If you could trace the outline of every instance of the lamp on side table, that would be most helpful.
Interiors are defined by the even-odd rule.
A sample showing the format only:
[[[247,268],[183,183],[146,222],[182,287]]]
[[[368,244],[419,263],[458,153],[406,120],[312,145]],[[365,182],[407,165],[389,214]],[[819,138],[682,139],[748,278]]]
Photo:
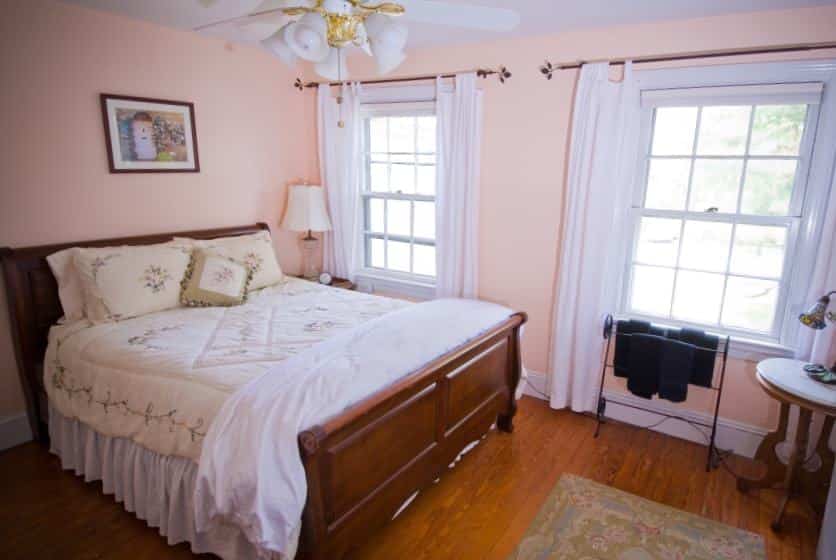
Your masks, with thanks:
[[[311,235],[313,231],[319,232],[330,231],[332,227],[326,208],[324,195],[322,187],[310,185],[292,185],[289,190],[287,208],[281,225],[284,229],[301,232],[307,232],[306,236],[301,240],[303,255],[303,277],[312,280],[316,280],[319,274],[319,267],[317,256],[320,240]]]

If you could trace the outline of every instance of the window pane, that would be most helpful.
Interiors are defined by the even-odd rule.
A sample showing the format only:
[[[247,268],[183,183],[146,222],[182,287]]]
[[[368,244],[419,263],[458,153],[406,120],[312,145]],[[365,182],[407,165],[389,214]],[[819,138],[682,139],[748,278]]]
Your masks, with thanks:
[[[436,166],[417,166],[417,193],[424,195],[435,195],[436,171]]]
[[[722,223],[695,221],[686,221],[684,228],[683,237],[682,253],[680,257],[680,267],[710,271],[725,272],[727,263],[731,237],[732,225],[727,223]]]
[[[370,152],[384,152],[388,151],[387,138],[386,118],[369,118]]]
[[[723,325],[740,328],[766,332],[770,331],[775,311],[778,293],[778,282],[747,278],[729,277],[726,292],[722,321]]]
[[[711,208],[717,208],[719,212],[728,213],[735,213],[737,208],[737,199],[742,169],[742,160],[718,160],[696,159],[694,165],[694,169],[689,207],[690,211],[704,212]]]
[[[370,163],[370,190],[377,192],[388,192],[388,164],[382,163]]]
[[[416,238],[431,239],[435,239],[435,227],[436,211],[434,202],[422,202],[416,201],[414,204],[414,235]]]
[[[741,213],[767,215],[788,215],[797,165],[797,160],[748,160],[741,207]]]
[[[642,263],[671,266],[675,266],[679,243],[681,220],[673,219],[649,217],[643,217],[641,221],[635,261]]]
[[[371,232],[384,233],[384,200],[375,198],[373,198],[368,200],[368,219],[367,226]]]
[[[387,232],[391,235],[397,235],[410,236],[410,202],[402,200],[387,200]]]
[[[674,273],[672,269],[634,265],[632,282],[630,303],[632,310],[651,315],[668,316],[669,312],[673,285]]]
[[[424,153],[436,153],[436,117],[433,116],[417,117],[418,135],[418,142],[417,151]]]
[[[798,155],[807,112],[807,105],[777,105],[775,106],[761,106],[756,108],[753,125],[750,153],[754,155]]]
[[[415,163],[415,154],[391,154],[390,161],[394,163],[402,163],[411,165]]]
[[[436,250],[434,246],[416,244],[413,247],[414,273],[434,277],[436,274]]]
[[[369,246],[369,266],[379,268],[385,268],[384,251],[385,248],[383,239],[375,238],[371,238]]]
[[[697,153],[699,155],[743,155],[746,148],[746,142],[751,111],[751,106],[712,106],[703,108],[701,117]]]
[[[673,316],[677,319],[709,324],[718,322],[723,291],[724,275],[680,270],[677,277],[673,308]]]
[[[665,107],[656,109],[655,116],[652,149],[652,155],[691,155],[693,151],[693,144],[697,113],[697,107]]]
[[[409,243],[390,241],[386,241],[388,262],[388,269],[397,271],[410,272],[410,247]]]
[[[742,225],[737,224],[731,262],[731,272],[738,274],[776,278],[781,277],[784,258],[787,231],[785,227]]]
[[[647,191],[645,203],[645,208],[679,210],[684,210],[685,206],[690,169],[690,159],[660,159],[652,158],[649,166]]]
[[[391,191],[397,193],[414,193],[415,185],[415,167],[411,165],[392,164],[391,169],[391,177],[390,181]]]
[[[436,156],[434,155],[419,154],[417,157],[417,161],[419,164],[423,164],[436,165]]]
[[[415,153],[415,117],[389,117],[389,152],[404,152]]]

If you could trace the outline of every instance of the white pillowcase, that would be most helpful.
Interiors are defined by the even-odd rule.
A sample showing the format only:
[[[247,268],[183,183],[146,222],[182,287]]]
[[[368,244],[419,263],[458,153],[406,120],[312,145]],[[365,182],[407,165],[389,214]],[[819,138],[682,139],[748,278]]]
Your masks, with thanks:
[[[180,285],[190,260],[191,244],[180,241],[156,245],[75,249],[74,264],[83,287],[85,313],[88,319],[95,323],[119,320],[179,306]]]
[[[69,248],[49,255],[46,259],[57,282],[59,298],[64,314],[63,322],[71,322],[83,319],[85,315],[84,308],[83,286],[75,267],[74,258],[77,248]]]
[[[249,289],[255,290],[276,284],[282,281],[284,276],[276,258],[271,236],[268,230],[253,234],[205,240],[197,240],[182,238],[175,238],[175,241],[188,241],[194,244],[195,248],[202,249],[216,255],[224,257],[243,264],[252,270],[253,274]]]

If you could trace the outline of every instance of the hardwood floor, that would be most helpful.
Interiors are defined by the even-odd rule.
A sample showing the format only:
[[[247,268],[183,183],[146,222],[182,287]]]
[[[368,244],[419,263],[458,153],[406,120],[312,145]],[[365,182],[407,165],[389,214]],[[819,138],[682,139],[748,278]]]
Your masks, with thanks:
[[[775,536],[768,526],[778,498],[774,492],[737,493],[733,476],[724,469],[704,473],[705,447],[626,425],[607,423],[598,439],[593,439],[594,420],[574,413],[550,411],[544,402],[524,397],[515,421],[515,434],[492,433],[371,541],[352,556],[352,560],[431,559],[503,559],[511,552],[562,473],[574,473],[656,501],[764,535],[770,560],[814,559],[818,531],[810,514],[793,505],[787,514],[785,532]],[[0,557],[35,559],[171,559],[194,558],[185,544],[170,548],[162,537],[102,493],[100,483],[84,483],[82,479],[60,469],[58,460],[38,444],[31,443],[0,453]],[[733,457],[728,464],[739,473],[755,473],[750,461]]]

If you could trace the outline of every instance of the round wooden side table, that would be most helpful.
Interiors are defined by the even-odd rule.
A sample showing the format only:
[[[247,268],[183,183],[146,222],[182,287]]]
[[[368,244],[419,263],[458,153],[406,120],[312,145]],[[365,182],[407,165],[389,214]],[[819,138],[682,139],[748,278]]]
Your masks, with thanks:
[[[796,497],[805,498],[821,518],[828,492],[835,454],[829,448],[829,441],[836,415],[836,386],[823,384],[809,378],[802,368],[807,363],[797,360],[777,358],[761,361],[756,368],[756,377],[763,390],[781,403],[778,429],[765,437],[759,446],[755,458],[766,465],[767,471],[764,477],[756,480],[743,478],[738,479],[738,489],[743,492],[758,488],[780,488],[783,493],[777,512],[771,526],[775,532],[781,529],[783,516],[788,500]],[[813,446],[815,450],[808,458],[807,453],[810,436],[810,427],[813,411],[826,416],[818,442]],[[794,440],[790,444],[788,453],[781,453],[786,438],[791,404],[799,407],[799,418]]]

